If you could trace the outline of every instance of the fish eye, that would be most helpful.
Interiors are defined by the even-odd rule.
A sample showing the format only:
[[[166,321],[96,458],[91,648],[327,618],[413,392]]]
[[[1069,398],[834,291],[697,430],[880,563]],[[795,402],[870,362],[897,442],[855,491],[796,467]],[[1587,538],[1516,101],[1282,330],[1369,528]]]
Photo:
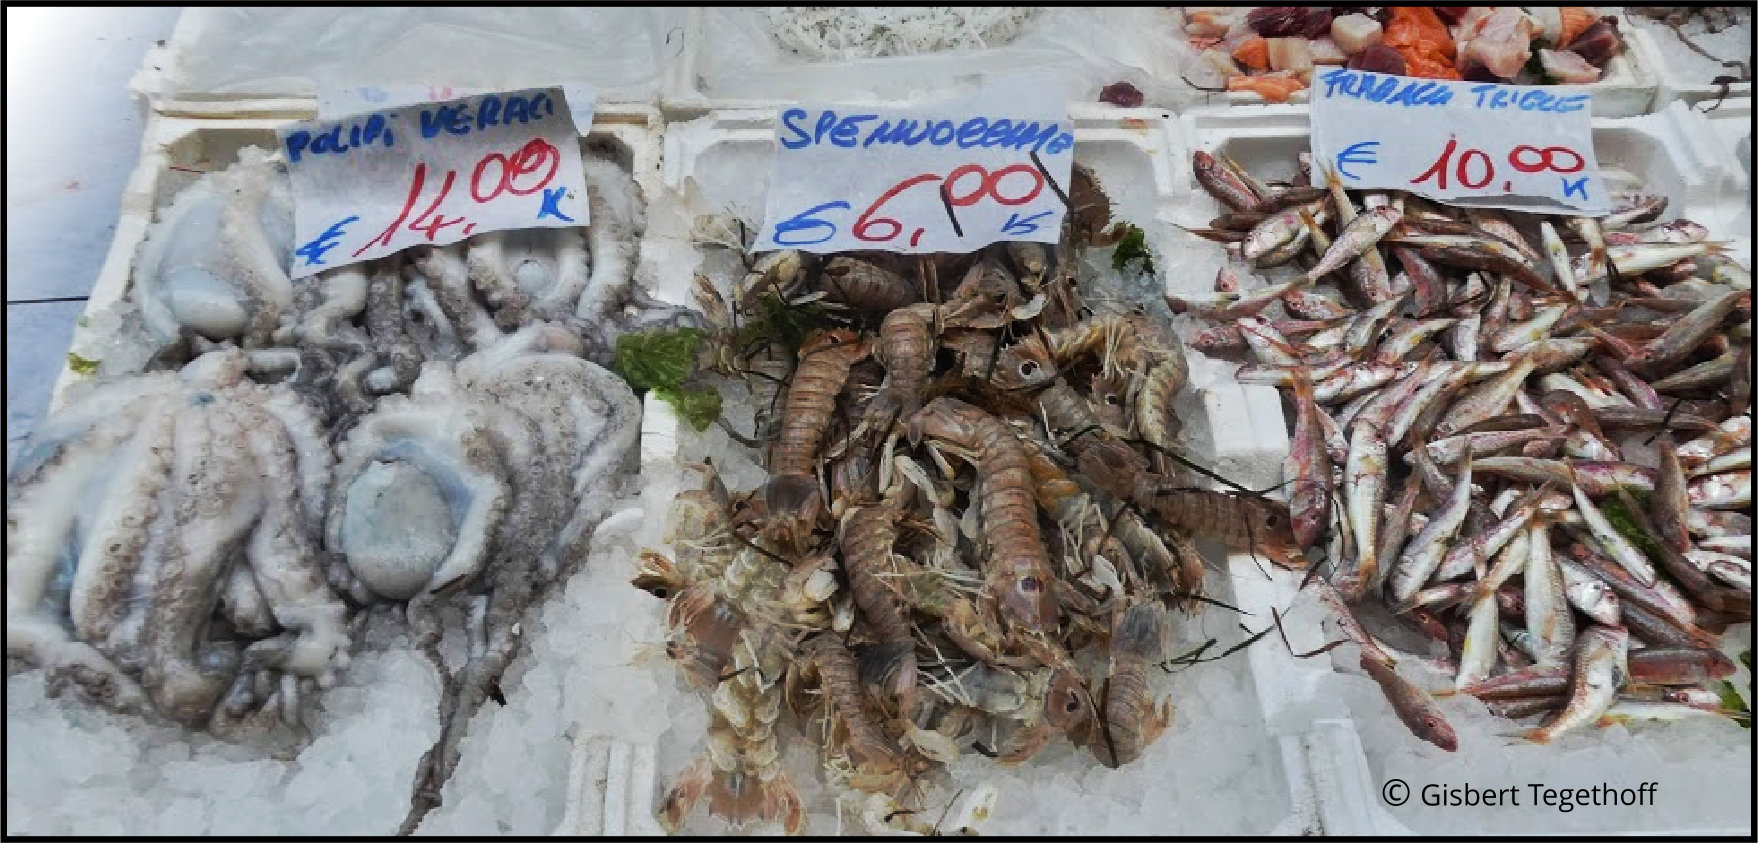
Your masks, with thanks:
[[[1120,398],[1115,394],[1107,394],[1104,399],[1106,404],[1112,406],[1117,406],[1121,404]]]
[[[1079,701],[1071,694],[1065,705],[1065,712],[1072,714],[1076,712],[1079,708]]]
[[[1027,592],[1035,592],[1041,589],[1041,582],[1035,577],[1026,577],[1020,581],[1019,586],[1020,590]]]
[[[1018,368],[1019,372],[1022,376],[1029,377],[1038,371],[1038,364],[1034,361],[1029,361],[1022,362]]]
[[[1267,526],[1274,527],[1278,524],[1278,519],[1275,514],[1271,514],[1265,517]]]
[[[669,598],[669,592],[665,587],[661,586],[652,589],[651,593],[656,597],[663,600]]]

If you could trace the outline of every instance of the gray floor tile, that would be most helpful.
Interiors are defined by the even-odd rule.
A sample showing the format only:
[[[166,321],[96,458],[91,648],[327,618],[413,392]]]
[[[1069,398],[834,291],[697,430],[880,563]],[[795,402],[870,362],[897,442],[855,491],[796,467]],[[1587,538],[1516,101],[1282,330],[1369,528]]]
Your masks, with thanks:
[[[71,343],[75,323],[83,311],[85,302],[37,304],[7,304],[6,315],[6,359],[7,463],[9,467],[18,447],[29,434],[37,420],[46,414],[50,395]]]

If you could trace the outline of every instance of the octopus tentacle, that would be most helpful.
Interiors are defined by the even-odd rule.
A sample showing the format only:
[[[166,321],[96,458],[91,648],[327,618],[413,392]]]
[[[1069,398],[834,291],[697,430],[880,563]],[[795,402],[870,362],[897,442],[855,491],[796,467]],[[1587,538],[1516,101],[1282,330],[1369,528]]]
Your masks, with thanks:
[[[240,483],[248,470],[240,442],[241,424],[221,404],[191,406],[177,418],[173,482],[179,493],[174,509],[176,528],[165,543],[159,574],[152,588],[148,618],[141,630],[141,648],[146,658],[141,681],[159,711],[181,723],[198,724],[207,720],[215,703],[228,689],[237,670],[238,652],[226,643],[204,641],[202,636],[218,597],[218,585],[229,571],[227,565],[263,505],[257,484]]]
[[[456,330],[426,281],[412,266],[404,266],[404,323],[407,334],[415,343],[423,359],[450,361],[461,356],[462,344]]]
[[[483,294],[494,314],[495,321],[500,330],[511,331],[528,320],[531,297],[506,268],[505,232],[492,232],[473,239],[468,246],[465,259],[469,279]]]
[[[426,278],[429,290],[465,344],[472,349],[489,346],[501,337],[501,331],[492,318],[473,298],[467,266],[457,245],[439,247],[423,247],[415,253],[414,263],[420,274]]]
[[[334,461],[326,436],[312,408],[293,391],[280,388],[256,387],[258,397],[255,402],[280,425],[291,439],[296,456],[300,495],[307,523],[314,529],[323,522],[328,485]]]
[[[115,460],[106,467],[108,478],[102,483],[100,503],[91,510],[96,520],[85,538],[78,560],[69,597],[69,610],[75,631],[85,641],[103,641],[126,614],[134,576],[144,552],[157,498],[169,482],[174,419],[170,412],[159,412],[148,416]]]
[[[8,503],[16,499],[18,490],[28,487],[41,477],[57,468],[69,453],[69,445],[76,443],[89,434],[95,426],[107,422],[123,430],[152,409],[158,399],[168,390],[175,389],[178,381],[175,373],[161,372],[126,379],[116,383],[96,385],[88,391],[75,395],[73,402],[41,423],[19,454],[8,476]]]
[[[284,431],[268,423],[267,413],[242,404],[247,420],[254,411],[258,423],[245,432],[245,443],[261,474],[266,497],[258,524],[245,548],[255,582],[280,626],[299,633],[297,643],[280,668],[304,676],[315,676],[329,669],[334,656],[349,646],[345,607],[328,589],[293,490],[283,481],[294,474],[295,450],[292,440]]]
[[[382,394],[405,390],[420,373],[421,353],[416,344],[405,332],[403,310],[404,286],[402,274],[398,266],[388,261],[372,274],[365,293],[366,313],[366,326],[378,357],[385,361],[388,369],[376,370],[368,375],[367,386],[373,393]]]
[[[356,264],[324,272],[301,281],[319,290],[320,301],[304,313],[298,324],[297,335],[300,343],[320,347],[356,351],[364,347],[364,340],[349,324],[368,304],[368,277],[362,265]]]
[[[590,320],[599,319],[620,302],[632,279],[638,237],[645,223],[635,199],[639,190],[631,176],[613,162],[588,155],[583,160],[591,222],[587,232],[590,239],[591,273],[585,289],[576,306],[575,315]]]
[[[222,615],[239,634],[252,637],[263,637],[273,634],[277,627],[273,612],[262,592],[250,567],[241,564],[233,567],[224,584],[220,595],[219,604]]]

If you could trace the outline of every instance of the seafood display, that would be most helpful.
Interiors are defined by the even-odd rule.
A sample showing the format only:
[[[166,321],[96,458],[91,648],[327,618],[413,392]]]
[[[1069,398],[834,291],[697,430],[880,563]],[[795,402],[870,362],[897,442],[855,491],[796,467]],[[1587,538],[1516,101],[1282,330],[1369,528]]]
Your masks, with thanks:
[[[1241,360],[1236,379],[1286,389],[1294,426],[1284,472],[1299,548],[1325,554],[1315,586],[1350,640],[1362,646],[1361,664],[1413,732],[1446,751],[1458,744],[1429,695],[1390,669],[1403,658],[1355,620],[1349,604],[1370,605],[1402,629],[1447,645],[1453,693],[1475,695],[1509,718],[1543,718],[1524,737],[1537,743],[1610,721],[1727,715],[1706,683],[1733,675],[1736,665],[1717,649],[1720,631],[1751,619],[1750,546],[1752,298],[1749,271],[1729,260],[1703,227],[1683,218],[1664,222],[1665,197],[1623,193],[1605,217],[1561,217],[1445,208],[1397,191],[1354,193],[1329,174],[1303,169],[1293,184],[1265,185],[1224,156],[1198,151],[1196,178],[1228,213],[1194,233],[1224,244],[1232,259],[1293,278],[1249,291],[1224,267],[1213,300],[1168,296],[1169,306],[1206,324],[1191,341],[1195,350]]]
[[[45,415],[14,404],[6,536],[9,834],[555,834],[1439,835],[1481,833],[1488,813],[1391,799],[1383,786],[1662,787],[1651,804],[1496,813],[1496,828],[1541,833],[1742,832],[1750,755],[1753,361],[1749,173],[1740,170],[1752,10],[1745,7],[1198,7],[1119,9],[794,7],[645,13],[637,34],[613,17],[562,23],[653,47],[631,63],[600,55],[570,93],[597,88],[578,146],[589,224],[485,233],[293,277],[324,245],[298,247],[293,183],[273,125],[313,98],[200,91],[189,23],[151,52],[146,147]],[[1607,213],[1520,213],[1521,197],[1441,202],[1393,189],[1350,189],[1306,150],[1310,107],[1236,108],[1238,102],[1302,103],[1330,68],[1465,82],[1581,86],[1597,169],[1564,187],[1605,186]],[[776,196],[774,113],[814,102],[848,124],[917,109],[959,131],[903,150],[924,172],[888,189],[986,179],[975,194],[943,189],[920,222],[892,198],[848,199],[836,172],[807,172],[828,203],[781,227],[892,224],[921,236],[944,215],[969,252],[800,251],[763,215]],[[1005,129],[1015,73],[1067,102],[1070,177],[969,133]],[[401,90],[394,49],[376,58],[383,90],[294,65],[270,78],[326,91],[323,108],[491,90],[459,78]],[[435,21],[455,39],[514,37],[531,63],[580,45]],[[994,235],[959,209],[989,200],[1020,212]],[[1045,190],[1018,197],[996,185],[1036,171]],[[60,286],[20,305],[79,309]],[[863,151],[827,116],[817,140]],[[1061,201],[1060,232],[1025,207]]]
[[[1131,764],[1167,729],[1176,705],[1155,689],[1176,621],[1203,606],[1205,570],[1191,540],[1200,535],[1292,565],[1300,564],[1284,503],[1205,488],[1189,472],[1170,403],[1189,377],[1182,349],[1160,318],[1094,289],[1074,260],[1082,248],[1116,241],[1105,197],[1092,176],[1077,166],[1061,244],[1004,243],[970,254],[909,258],[873,253],[764,255],[726,296],[704,276],[696,293],[711,328],[703,366],[748,383],[770,409],[751,445],[762,449],[763,482],[734,493],[714,465],[700,465],[706,484],[677,497],[671,521],[675,558],[649,551],[634,584],[667,601],[668,652],[691,685],[710,698],[706,754],[686,768],[661,802],[660,821],[675,832],[699,805],[731,826],[775,822],[791,834],[805,828],[800,796],[776,762],[795,730],[819,746],[828,781],[865,816],[901,816],[924,808],[923,797],[962,752],[976,751],[1011,767],[1063,737],[1108,768]]]
[[[1038,11],[1032,8],[978,7],[898,8],[891,9],[834,7],[774,7],[763,11],[776,41],[795,55],[814,60],[835,59],[841,60],[906,55],[954,49],[977,49],[1010,43]]]
[[[407,834],[437,802],[471,720],[519,652],[521,617],[575,571],[631,468],[642,412],[631,386],[606,367],[622,334],[696,324],[690,310],[655,303],[632,280],[642,220],[639,193],[623,167],[587,153],[591,227],[501,232],[290,280],[293,238],[289,178],[261,149],[245,148],[234,166],[199,178],[165,207],[140,248],[128,296],[116,308],[143,350],[99,361],[100,376],[39,427],[8,474],[7,649],[10,664],[44,668],[52,693],[67,690],[119,711],[285,750],[310,739],[309,714],[363,645],[358,633],[375,615],[401,627],[441,675],[440,734],[416,774]],[[444,642],[463,636],[461,664]]]
[[[1616,16],[1596,16],[1587,9],[1568,7],[1183,7],[1184,30],[1192,47],[1200,51],[1201,65],[1224,81],[1224,90],[1252,92],[1269,102],[1287,102],[1293,93],[1309,87],[1316,68],[1329,65],[1399,76],[1519,84],[1584,84],[1599,81],[1609,61],[1625,51]]]

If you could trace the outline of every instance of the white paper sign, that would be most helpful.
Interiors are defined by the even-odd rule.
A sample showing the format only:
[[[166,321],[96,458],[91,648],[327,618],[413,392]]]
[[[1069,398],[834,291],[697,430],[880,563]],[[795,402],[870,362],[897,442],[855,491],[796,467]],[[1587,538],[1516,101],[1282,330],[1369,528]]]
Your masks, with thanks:
[[[1596,163],[1591,131],[1591,94],[1567,86],[1535,87],[1411,78],[1336,68],[1315,74],[1311,95],[1312,150],[1316,169],[1336,171],[1348,189],[1401,189],[1454,205],[1555,213],[1605,213],[1612,207]]]
[[[437,84],[393,84],[389,85],[369,85],[325,86],[320,88],[317,103],[317,119],[322,120],[340,119],[354,114],[398,108],[409,105],[431,103],[496,92],[494,88]],[[595,87],[585,82],[562,82],[557,84],[563,90],[575,127],[584,134],[592,124],[597,95]]]
[[[782,110],[777,125],[777,144],[770,171],[764,225],[755,244],[758,251],[791,248],[820,253],[854,250],[880,250],[905,253],[968,252],[998,240],[1057,242],[1066,208],[1065,198],[1073,159],[1073,133],[1064,103],[1049,86],[1034,86],[1017,79],[992,83],[974,95],[936,103],[895,108],[810,104]]]
[[[303,277],[332,268],[388,255],[412,246],[450,244],[480,233],[498,230],[586,225],[588,204],[576,130],[560,87],[480,95],[285,126],[277,133],[292,176],[296,234],[292,276]]]

